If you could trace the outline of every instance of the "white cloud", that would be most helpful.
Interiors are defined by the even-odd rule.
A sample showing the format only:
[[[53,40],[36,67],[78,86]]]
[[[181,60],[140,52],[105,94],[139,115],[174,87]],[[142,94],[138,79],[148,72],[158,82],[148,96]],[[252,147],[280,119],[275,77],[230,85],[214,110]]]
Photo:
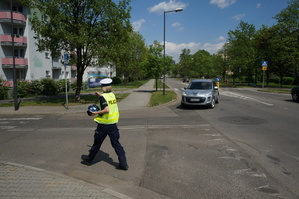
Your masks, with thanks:
[[[216,42],[225,41],[225,37],[221,36],[219,37],[212,41]]]
[[[190,54],[194,54],[195,53],[199,50],[205,50],[211,54],[217,54],[218,50],[220,50],[224,44],[226,42],[215,43],[217,44],[207,43],[203,44],[194,42],[184,43],[178,44],[170,42],[164,42],[166,43],[165,48],[166,46],[165,54],[166,52],[166,55],[172,56],[174,61],[177,62],[179,62],[179,58],[181,53],[183,49],[190,49]],[[164,44],[162,43],[161,43],[162,45]]]
[[[260,3],[259,3],[257,4],[257,8],[259,8],[263,5]]]
[[[214,4],[218,6],[218,7],[222,9],[231,5],[237,2],[237,0],[210,0],[210,4]]]
[[[238,21],[242,19],[243,17],[244,19],[245,14],[240,14],[238,15],[237,15],[233,17],[232,18]]]
[[[172,27],[180,27],[181,25],[181,23],[177,22],[176,22],[172,24]]]
[[[136,21],[132,23],[132,24],[134,31],[139,31],[141,28],[143,23],[145,23],[145,20],[143,19]]]
[[[175,10],[177,8],[183,8],[183,9],[187,7],[188,5],[184,3],[180,2],[176,2],[175,0],[170,0],[169,2],[165,2],[165,1],[153,6],[148,9],[150,13],[163,13],[165,11]]]
[[[184,29],[181,25],[181,23],[177,22],[176,22],[171,25],[171,26],[175,28],[178,28],[176,29],[180,31]]]

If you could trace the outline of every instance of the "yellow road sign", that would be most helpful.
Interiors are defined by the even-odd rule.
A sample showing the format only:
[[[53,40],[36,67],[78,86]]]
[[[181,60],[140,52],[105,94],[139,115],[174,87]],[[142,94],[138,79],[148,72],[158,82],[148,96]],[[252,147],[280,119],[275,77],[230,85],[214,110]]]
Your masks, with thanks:
[[[263,71],[267,70],[267,66],[263,66],[262,69]]]

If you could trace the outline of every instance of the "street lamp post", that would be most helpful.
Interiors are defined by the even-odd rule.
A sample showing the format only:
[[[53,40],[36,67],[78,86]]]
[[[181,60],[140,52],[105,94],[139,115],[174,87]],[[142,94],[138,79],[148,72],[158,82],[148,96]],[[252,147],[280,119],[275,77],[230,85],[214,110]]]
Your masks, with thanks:
[[[175,12],[179,12],[183,11],[183,8],[177,8],[177,9],[169,11],[164,11],[164,44],[163,46],[164,50],[164,54],[163,56],[164,60],[164,64],[163,79],[163,95],[165,95],[165,81],[166,69],[166,65],[165,50],[165,40],[166,30],[165,25],[166,17],[166,13]]]

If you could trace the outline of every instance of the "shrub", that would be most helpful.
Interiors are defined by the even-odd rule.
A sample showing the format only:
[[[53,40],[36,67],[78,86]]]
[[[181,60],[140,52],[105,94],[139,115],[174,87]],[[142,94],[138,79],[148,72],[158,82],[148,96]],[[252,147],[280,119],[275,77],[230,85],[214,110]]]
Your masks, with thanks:
[[[281,81],[279,77],[275,77],[277,78],[270,79],[270,81],[268,82],[272,83],[286,85],[292,85],[294,82],[294,78],[292,77],[283,77],[282,82]]]
[[[42,92],[44,88],[44,85],[40,82],[42,81],[37,80],[33,80],[31,83],[30,88],[30,93],[34,95],[36,95],[34,94],[38,95],[42,94]]]
[[[112,80],[113,80],[113,84],[122,84],[123,82],[121,78],[119,77],[113,77]]]
[[[42,86],[43,84],[43,89],[41,94],[46,95],[54,95],[58,94],[57,85],[55,82],[55,80],[48,78],[44,78],[41,80]]]
[[[88,84],[87,81],[83,82],[82,85],[81,90],[86,90],[88,88]],[[71,82],[71,88],[74,92],[77,88],[77,82],[73,82],[72,84]]]
[[[22,98],[27,97],[30,93],[30,84],[32,83],[25,81],[18,81],[17,84],[17,93],[18,97]]]
[[[88,88],[88,82],[86,81],[82,83],[82,89],[85,90]]]
[[[72,84],[70,85],[72,90],[76,90],[77,86],[77,82],[72,82],[74,83],[70,83]]]
[[[61,79],[61,80],[56,81],[56,85],[57,91],[58,93],[63,92],[65,92],[65,79]],[[67,79],[67,88],[69,92],[70,89],[70,83]]]
[[[272,78],[268,81],[271,83],[279,84],[280,80],[280,78],[278,77],[274,78]]]
[[[0,77],[0,100],[8,99],[8,89],[10,89],[3,84],[3,81]]]
[[[283,77],[283,82],[282,80],[283,85],[292,85],[294,82],[294,78],[292,77]]]

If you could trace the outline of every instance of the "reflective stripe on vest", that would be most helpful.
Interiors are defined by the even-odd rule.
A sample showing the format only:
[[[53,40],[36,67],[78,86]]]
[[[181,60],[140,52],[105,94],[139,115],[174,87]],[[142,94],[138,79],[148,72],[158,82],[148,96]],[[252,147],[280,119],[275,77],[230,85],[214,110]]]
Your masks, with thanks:
[[[119,113],[115,95],[112,93],[103,93],[102,95],[107,102],[109,109],[109,113],[104,114],[101,116],[99,115],[94,118],[94,121],[101,124],[113,124],[118,123],[119,117]]]

